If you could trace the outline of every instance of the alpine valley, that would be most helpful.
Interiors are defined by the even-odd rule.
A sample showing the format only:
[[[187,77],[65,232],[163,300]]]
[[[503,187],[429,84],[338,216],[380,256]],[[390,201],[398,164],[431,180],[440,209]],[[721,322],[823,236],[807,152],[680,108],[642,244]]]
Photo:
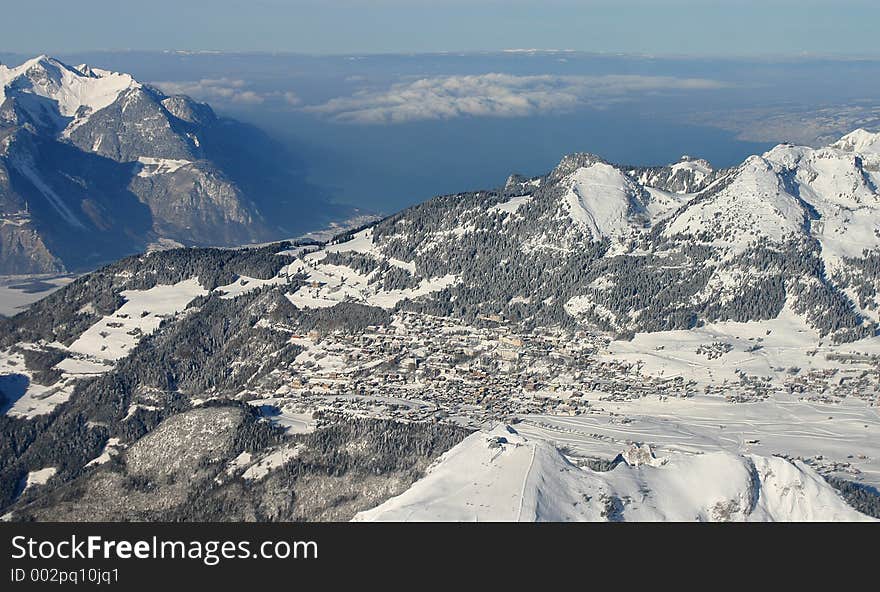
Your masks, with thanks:
[[[0,424],[0,506],[8,520],[864,520],[880,518],[880,335],[880,134],[858,130],[821,149],[783,144],[727,170],[690,156],[664,167],[614,165],[591,153],[566,156],[552,172],[531,179],[513,175],[501,188],[438,197],[328,241],[294,241],[240,249],[177,248],[130,256],[79,278],[0,324],[0,387],[6,400]],[[8,176],[42,193],[46,214],[66,221],[68,237],[114,211],[104,204],[74,206],[50,186],[33,150],[75,152],[88,166],[137,169],[118,178],[144,213],[143,227],[111,231],[174,238],[222,223],[229,241],[250,239],[266,218],[202,156],[215,123],[209,111],[184,99],[164,97],[117,75],[57,67],[60,76],[102,81],[89,95],[14,94],[8,85],[4,112],[19,118],[4,142]],[[47,262],[54,260],[49,240],[36,233],[33,244]],[[164,204],[183,192],[192,198],[165,216]],[[41,60],[25,68],[28,82],[51,63]],[[24,220],[3,232],[24,233],[32,223]]]
[[[354,214],[352,209],[325,203],[294,166],[295,158],[257,128],[217,116],[208,105],[180,96],[169,96],[124,74],[81,65],[74,67],[44,55],[12,68],[0,64],[0,274],[43,274],[87,270],[152,246],[237,245],[294,236]]]

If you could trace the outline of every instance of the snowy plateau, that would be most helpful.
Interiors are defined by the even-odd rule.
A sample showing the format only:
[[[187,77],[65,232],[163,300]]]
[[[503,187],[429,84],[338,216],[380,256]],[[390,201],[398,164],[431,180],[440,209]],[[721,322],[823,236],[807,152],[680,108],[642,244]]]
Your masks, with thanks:
[[[328,240],[303,240],[236,249],[170,249],[130,257],[72,281],[0,326],[0,388],[4,396],[3,430],[18,436],[4,458],[1,508],[10,519],[87,520],[147,519],[476,521],[856,521],[880,517],[880,189],[880,134],[858,130],[823,148],[782,144],[726,170],[689,156],[664,167],[620,167],[592,154],[570,154],[545,176],[511,176],[500,189],[441,196]],[[140,159],[140,179],[189,168],[187,159]],[[70,104],[100,104],[101,95],[66,97]]]

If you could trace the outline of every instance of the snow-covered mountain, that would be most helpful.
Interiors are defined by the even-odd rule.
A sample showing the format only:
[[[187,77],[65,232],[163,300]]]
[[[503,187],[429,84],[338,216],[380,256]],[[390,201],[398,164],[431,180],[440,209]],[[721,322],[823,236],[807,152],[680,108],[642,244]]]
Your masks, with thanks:
[[[871,519],[849,507],[831,486],[804,463],[781,458],[715,452],[707,454],[683,454],[655,459],[647,447],[632,447],[609,469],[600,471],[572,464],[560,451],[547,442],[528,440],[509,426],[499,426],[491,431],[476,431],[437,460],[424,477],[404,493],[356,516],[355,521],[562,521],[859,521]]]
[[[92,114],[113,104],[123,92],[143,87],[129,75],[117,73],[90,67],[84,64],[77,67],[71,67],[45,55],[41,55],[12,68],[0,64],[0,104],[4,103],[8,97],[14,101],[8,108],[16,110],[34,125],[51,128],[67,135],[80,124],[85,123]]]
[[[534,324],[583,322],[626,336],[637,332],[693,328],[710,321],[775,319],[787,305],[821,334],[839,342],[875,335],[879,314],[877,261],[880,256],[880,158],[877,135],[860,130],[823,149],[781,145],[734,168],[720,171],[689,157],[666,167],[644,168],[616,166],[590,154],[568,156],[548,175],[530,179],[513,176],[502,189],[440,197],[403,211],[312,256],[314,278],[325,273],[320,263],[347,269],[348,286],[364,285],[359,294],[325,289],[325,302],[351,298],[377,302],[389,286],[412,287],[446,278],[429,297],[408,305],[411,309],[442,314],[454,312],[470,319],[487,314]]]
[[[74,67],[44,55],[14,67],[0,66],[0,273],[47,272],[93,266],[142,249],[159,239],[189,245],[229,245],[287,237],[313,229],[346,212],[319,201],[291,167],[292,158],[261,132],[243,124],[217,117],[209,106],[182,96],[169,96],[124,74],[81,65]]]
[[[855,520],[878,515],[880,474],[877,418],[880,263],[878,135],[859,130],[822,149],[782,145],[728,170],[691,158],[661,167],[618,166],[590,154],[569,155],[545,176],[511,176],[502,188],[439,197],[323,243],[309,241],[240,249],[173,249],[132,256],[85,275],[0,323],[0,394],[4,396],[0,444],[0,507],[14,519],[275,519],[716,520]],[[176,175],[188,158],[139,155],[142,174]],[[196,475],[191,482],[160,461],[166,448]],[[516,427],[482,432],[499,421]]]

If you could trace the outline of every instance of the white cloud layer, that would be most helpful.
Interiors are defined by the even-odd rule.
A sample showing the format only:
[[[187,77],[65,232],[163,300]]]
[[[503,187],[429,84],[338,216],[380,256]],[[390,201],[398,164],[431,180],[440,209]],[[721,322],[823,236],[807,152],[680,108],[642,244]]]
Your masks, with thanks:
[[[264,97],[252,90],[246,89],[246,82],[238,79],[220,78],[216,79],[203,79],[194,81],[157,82],[153,84],[164,92],[170,94],[181,94],[205,101],[229,102],[247,104],[258,104],[264,102]]]
[[[394,83],[390,88],[381,90],[369,89],[362,90],[349,97],[334,98],[323,104],[303,107],[304,111],[324,115],[338,122],[371,123],[396,123],[432,119],[447,119],[464,116],[487,117],[520,117],[543,113],[569,110],[582,106],[601,106],[634,95],[669,91],[708,90],[726,87],[725,83],[708,79],[634,75],[562,76],[543,75],[521,76],[497,73],[479,75],[431,77],[411,82]]]

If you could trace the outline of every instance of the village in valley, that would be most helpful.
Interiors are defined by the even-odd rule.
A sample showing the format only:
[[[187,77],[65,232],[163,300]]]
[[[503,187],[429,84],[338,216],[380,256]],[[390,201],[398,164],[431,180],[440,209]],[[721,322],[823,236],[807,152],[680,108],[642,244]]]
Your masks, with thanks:
[[[475,427],[496,421],[513,421],[525,415],[575,416],[603,412],[602,403],[644,398],[689,398],[698,395],[717,397],[733,404],[763,400],[775,394],[828,403],[850,397],[876,402],[880,393],[880,361],[874,356],[824,354],[835,367],[820,369],[779,368],[779,379],[734,371],[739,379],[705,383],[683,375],[652,375],[646,372],[642,360],[632,361],[611,356],[609,336],[582,330],[574,332],[545,328],[522,333],[496,315],[481,317],[473,327],[455,319],[410,312],[396,312],[391,326],[371,326],[361,333],[315,331],[292,338],[304,350],[289,367],[276,369],[271,377],[272,397],[303,409],[331,409],[345,413],[388,416],[414,421],[452,419]],[[264,399],[265,392],[243,393],[246,398]]]

